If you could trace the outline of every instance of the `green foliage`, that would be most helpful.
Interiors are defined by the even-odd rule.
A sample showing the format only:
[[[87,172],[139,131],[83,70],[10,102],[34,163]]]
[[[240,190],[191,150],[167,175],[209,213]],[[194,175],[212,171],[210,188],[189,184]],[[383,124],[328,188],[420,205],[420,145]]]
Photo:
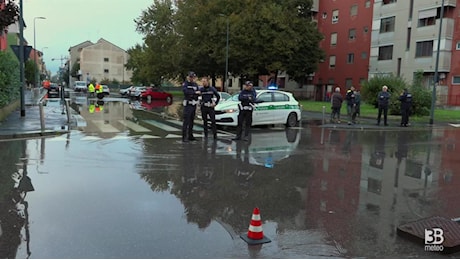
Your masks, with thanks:
[[[117,79],[113,78],[111,82],[110,83],[110,84],[115,85],[119,85],[120,83]]]
[[[363,86],[361,92],[363,99],[367,103],[377,107],[377,96],[383,85],[389,86],[387,91],[391,93],[389,113],[393,115],[400,115],[400,105],[399,96],[406,87],[413,96],[411,115],[421,116],[425,116],[429,114],[429,108],[431,104],[431,96],[429,91],[423,87],[422,83],[423,77],[423,72],[418,71],[414,77],[414,81],[411,86],[406,82],[405,82],[403,78],[392,75],[382,75],[376,76],[363,83]]]
[[[162,77],[181,81],[187,71],[192,70],[199,75],[208,75],[212,78],[223,77],[228,56],[228,70],[232,75],[253,78],[280,70],[287,71],[294,80],[302,80],[316,69],[317,64],[324,54],[318,45],[322,37],[312,19],[311,11],[312,1],[288,0],[283,1],[275,0],[224,0],[208,1],[196,0],[178,1],[177,9],[173,8],[172,1],[155,0],[152,6],[145,10],[139,18],[135,20],[138,32],[144,35],[144,44],[135,46],[128,51],[130,58],[127,63],[127,68],[133,70],[132,82],[160,84]]]
[[[19,90],[20,86],[19,65],[18,60],[12,52],[6,51],[0,51],[0,108],[18,99],[20,94]]]
[[[412,107],[411,111],[413,115],[421,116],[425,116],[430,114],[431,100],[431,93],[424,87],[422,83],[423,81],[423,71],[417,71],[414,76],[414,79],[411,90],[410,90],[413,97],[412,106]]]
[[[111,83],[111,80],[107,78],[103,78],[99,83],[105,85],[107,85]]]
[[[17,21],[19,20],[19,7],[12,1],[8,1],[10,2],[6,3],[3,9],[0,9],[0,32],[2,32],[6,29],[7,29],[9,25],[13,24]]]
[[[32,60],[27,60],[25,63],[25,80],[27,85],[32,84],[34,83],[35,79],[35,75],[37,67],[36,63]]]
[[[374,77],[363,83],[361,91],[362,99],[367,103],[377,108],[378,104],[378,99],[377,101],[378,93],[382,90],[382,86],[386,85],[388,87],[388,91],[391,95],[389,109],[389,113],[395,115],[400,113],[400,102],[398,98],[400,94],[404,88],[409,88],[407,83],[403,78],[395,76],[391,74],[392,75],[379,75]]]

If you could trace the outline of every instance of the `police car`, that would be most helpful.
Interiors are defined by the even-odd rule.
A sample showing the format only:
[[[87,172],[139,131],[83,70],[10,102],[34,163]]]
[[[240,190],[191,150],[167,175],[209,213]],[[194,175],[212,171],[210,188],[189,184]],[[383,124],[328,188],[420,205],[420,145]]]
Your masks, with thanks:
[[[301,118],[301,108],[299,103],[291,93],[283,91],[266,89],[268,90],[256,90],[257,101],[258,100],[263,102],[255,104],[255,109],[253,113],[253,118],[252,125],[262,125],[283,124],[288,127],[292,127],[296,126]],[[216,124],[224,126],[237,126],[238,120],[237,120],[239,112],[238,107],[239,102],[238,99],[238,93],[225,102],[220,103],[215,107],[216,119]]]

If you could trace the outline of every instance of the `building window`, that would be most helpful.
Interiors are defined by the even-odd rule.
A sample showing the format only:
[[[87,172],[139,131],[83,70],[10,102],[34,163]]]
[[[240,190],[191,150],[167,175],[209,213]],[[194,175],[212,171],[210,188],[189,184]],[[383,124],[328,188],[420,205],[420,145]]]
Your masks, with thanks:
[[[327,12],[323,12],[322,17],[324,19],[328,18],[327,17]]]
[[[347,64],[353,64],[354,62],[354,53],[348,53],[347,56]]]
[[[367,59],[367,52],[362,52],[361,55],[362,60],[363,59]]]
[[[109,73],[109,69],[104,69],[104,73]]]
[[[431,57],[433,54],[433,40],[429,41],[417,42],[416,45],[416,50],[415,57]]]
[[[363,29],[363,31],[366,35],[368,32],[368,26],[364,26]]]
[[[460,50],[460,42],[457,42],[456,45],[456,50]]]
[[[350,16],[356,16],[358,13],[358,6],[359,5],[355,4],[351,6],[350,11]]]
[[[365,4],[365,8],[370,8],[371,4],[371,1],[370,0],[366,0]]]
[[[336,56],[332,55],[331,57],[330,55],[329,62],[329,67],[331,68],[335,68],[336,60]]]
[[[349,32],[349,40],[355,40],[356,38],[356,30],[354,29],[350,29]]]
[[[452,84],[460,84],[460,76],[453,76],[452,79]]]
[[[406,46],[406,50],[409,50],[410,49],[411,39],[411,28],[408,28],[407,31]]]
[[[333,47],[334,46],[337,44],[337,33],[331,33],[331,38],[330,43]]]
[[[104,58],[104,62],[109,62],[109,58]]]
[[[436,24],[436,14],[435,12],[435,16],[432,16],[423,18],[419,18],[418,23],[418,27],[422,27],[431,26]],[[436,10],[435,11],[436,13]]]
[[[345,81],[345,86],[347,89],[351,87],[353,83],[353,82],[352,78],[346,78]]]
[[[338,23],[339,15],[339,10],[333,10],[332,15],[332,24]]]
[[[380,33],[393,32],[394,32],[395,26],[395,16],[391,17],[389,17],[381,19]]]
[[[398,1],[396,0],[383,0],[382,3],[382,5],[391,4],[391,3],[395,3]]]
[[[393,45],[388,45],[390,46],[383,46],[379,47],[378,61],[379,60],[392,60],[393,49]]]

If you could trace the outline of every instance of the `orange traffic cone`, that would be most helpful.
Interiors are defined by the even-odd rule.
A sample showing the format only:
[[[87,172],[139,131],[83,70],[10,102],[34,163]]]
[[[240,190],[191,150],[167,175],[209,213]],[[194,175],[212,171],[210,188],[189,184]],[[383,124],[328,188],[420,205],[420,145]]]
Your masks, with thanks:
[[[265,237],[263,233],[261,220],[260,213],[258,208],[254,208],[247,235],[240,235],[241,238],[249,244],[252,245],[267,243],[271,242],[270,238]]]

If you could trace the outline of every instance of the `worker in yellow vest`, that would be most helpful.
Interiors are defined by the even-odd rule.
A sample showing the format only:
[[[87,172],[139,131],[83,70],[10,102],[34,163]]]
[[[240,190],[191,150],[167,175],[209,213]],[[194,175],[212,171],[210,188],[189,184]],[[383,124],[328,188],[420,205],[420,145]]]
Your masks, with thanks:
[[[91,82],[88,87],[89,96],[92,97],[96,96],[95,95],[94,92],[95,94],[95,88],[93,84]]]
[[[97,82],[95,89],[96,87],[95,93],[96,91],[96,95],[98,99],[102,99],[104,96],[103,91],[103,87],[98,83]]]

